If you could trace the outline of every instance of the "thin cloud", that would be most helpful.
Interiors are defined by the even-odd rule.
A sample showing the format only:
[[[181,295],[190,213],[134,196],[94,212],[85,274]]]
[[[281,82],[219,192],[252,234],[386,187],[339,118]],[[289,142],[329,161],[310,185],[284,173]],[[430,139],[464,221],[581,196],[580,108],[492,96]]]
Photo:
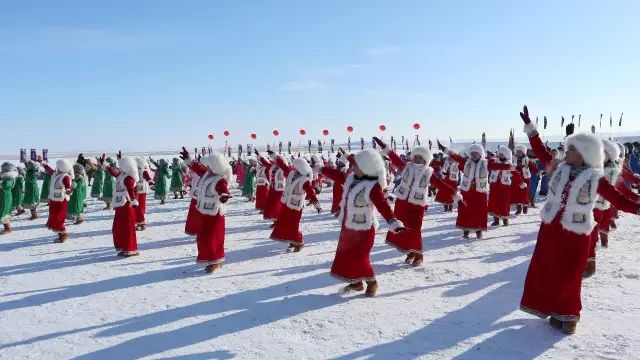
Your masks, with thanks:
[[[376,56],[381,56],[395,54],[402,52],[402,48],[395,46],[383,46],[385,47],[380,47],[368,49],[366,52],[367,55],[375,57]]]
[[[298,81],[291,81],[284,84],[281,88],[282,91],[296,92],[311,91],[316,91],[326,89],[327,85],[319,81],[313,80],[302,80]]]
[[[336,76],[343,75],[351,71],[360,70],[364,70],[369,69],[372,67],[370,64],[363,63],[359,64],[348,64],[329,67],[321,71],[321,74],[327,76]]]

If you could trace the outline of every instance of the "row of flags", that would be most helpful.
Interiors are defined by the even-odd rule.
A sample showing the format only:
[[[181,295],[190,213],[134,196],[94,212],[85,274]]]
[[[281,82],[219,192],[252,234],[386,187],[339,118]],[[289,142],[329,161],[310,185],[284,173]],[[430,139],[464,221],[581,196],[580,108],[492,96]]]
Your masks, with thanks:
[[[546,115],[543,118],[543,128],[546,129],[548,124],[548,120]],[[623,113],[621,113],[618,122],[618,126],[621,127],[623,118]],[[602,128],[602,122],[604,114],[601,113],[600,116],[599,123],[599,127]],[[613,120],[612,113],[610,113],[610,116],[609,121],[610,127],[613,127]],[[581,114],[579,114],[578,117],[577,123],[578,127],[581,127]],[[563,115],[561,118],[561,127],[564,127],[565,123],[565,118]],[[574,123],[575,115],[571,115],[571,123]],[[539,122],[539,117],[536,117],[536,126],[538,126]],[[596,126],[594,125],[593,124],[592,128]]]
[[[48,149],[44,149],[40,150],[42,151],[41,155],[38,155],[38,153],[37,149],[30,149],[30,153],[29,160],[35,161],[39,160],[48,161]],[[25,163],[28,161],[27,156],[27,149],[22,148],[21,150],[20,148],[20,161],[21,163]]]

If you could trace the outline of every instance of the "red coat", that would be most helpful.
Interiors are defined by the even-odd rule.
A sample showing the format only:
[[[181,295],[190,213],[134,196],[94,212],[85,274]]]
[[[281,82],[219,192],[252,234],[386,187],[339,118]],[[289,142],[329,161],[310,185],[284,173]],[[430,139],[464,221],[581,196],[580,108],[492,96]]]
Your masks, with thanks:
[[[267,206],[269,193],[270,193],[270,189],[269,185],[256,185],[256,200],[255,207],[256,209],[264,212]],[[270,174],[271,166],[272,168],[272,163],[264,158],[259,156],[259,160],[264,169],[266,175]]]
[[[531,180],[529,177],[528,179],[524,177],[524,165],[517,165],[515,169],[519,174],[521,179],[518,183],[514,182],[512,183],[511,192],[511,204],[527,206],[530,204],[530,194]],[[533,162],[529,161],[527,166],[531,174],[537,174],[539,171]],[[527,186],[525,187],[520,186],[523,182]]]
[[[113,241],[116,251],[123,251],[126,255],[138,254],[137,240],[135,228],[136,222],[136,210],[128,200],[123,206],[115,208],[115,213],[112,228]],[[127,191],[129,198],[133,199],[137,199],[136,188],[136,183],[133,177],[127,176],[124,181],[124,185]],[[120,174],[120,171],[112,167],[108,167],[107,170],[111,175],[117,178]]]
[[[349,173],[335,168],[325,167],[322,168],[322,174],[329,178],[333,181],[331,214],[336,215],[340,213],[340,204],[342,197],[344,184]]]
[[[349,214],[345,214],[341,226],[340,235],[334,260],[331,269],[331,275],[336,278],[351,283],[375,279],[375,273],[370,261],[370,253],[374,243],[375,233],[373,226],[369,229],[360,231],[350,229],[346,227],[344,219],[348,218]],[[371,201],[385,220],[390,221],[393,217],[393,211],[387,202],[382,189],[378,183],[372,189],[369,196]]]
[[[60,201],[62,202],[49,200],[49,216],[46,224],[47,228],[57,233],[66,233],[65,221],[67,213],[68,204],[68,200]],[[65,188],[68,195],[71,191],[71,178],[66,176],[63,180],[63,185]],[[44,169],[49,175],[53,175],[56,171],[47,164],[44,164]]]
[[[398,199],[395,203],[394,210],[394,216],[403,223],[407,230],[400,233],[396,233],[389,231],[386,236],[386,243],[404,253],[423,253],[422,226],[425,211],[425,207],[411,203],[407,200]],[[442,180],[435,176],[435,171],[430,180],[430,185],[435,187],[439,190],[451,192],[455,193],[455,190],[450,188]],[[399,157],[396,152],[392,150],[388,154],[391,161],[398,170],[403,171],[407,163]]]
[[[456,223],[457,227],[465,231],[482,231],[487,230],[488,204],[488,194],[476,191],[475,180],[472,180],[470,187],[468,191],[462,191],[463,201],[458,204],[458,215]],[[498,163],[488,159],[488,171],[506,170],[510,169],[510,165]],[[456,153],[450,151],[449,156],[459,164],[459,170],[463,173],[465,165],[468,160]]]
[[[283,193],[284,192],[275,190],[275,171],[270,176],[270,181],[272,185],[269,189],[268,197],[266,206],[263,217],[270,220],[277,220],[278,217],[282,208],[281,198]],[[292,169],[279,158],[276,158],[276,165],[284,172],[284,177],[286,178]]]
[[[136,224],[139,225],[147,223],[145,217],[146,211],[146,192],[137,194],[138,205],[135,209],[136,219]],[[144,170],[142,174],[144,178],[147,182],[151,182],[153,180],[150,175],[148,170]]]
[[[582,235],[564,229],[560,222],[562,214],[562,209],[550,224],[542,223],[526,277],[520,309],[543,318],[550,316],[562,321],[579,320],[581,307],[581,288],[582,276],[592,243],[592,234]],[[602,177],[598,184],[597,193],[613,204],[622,211],[636,213],[640,210],[640,206],[627,199]],[[551,153],[547,150],[537,133],[529,139],[535,154],[545,166],[550,166],[553,160]],[[570,181],[564,190],[563,202],[571,186]]]
[[[196,262],[203,263],[207,265],[223,263],[225,255],[224,251],[225,233],[225,215],[211,215],[203,214],[198,212],[200,222],[196,239],[198,251]],[[224,195],[230,199],[231,194],[228,188],[228,184],[227,180],[223,178],[216,184],[215,189],[220,196]],[[206,167],[196,161],[191,168],[200,176],[204,176],[207,171]]]
[[[488,206],[489,215],[503,219],[508,219],[510,214],[512,191],[513,187],[520,187],[524,183],[519,171],[512,170],[511,173],[512,177],[511,178],[512,184],[508,185],[502,184],[499,178],[495,183],[490,183],[489,203]]]
[[[282,208],[276,221],[272,232],[270,238],[277,241],[282,241],[297,245],[301,245],[304,244],[303,236],[299,228],[302,210],[298,210],[292,209],[285,205],[282,205]],[[303,184],[303,188],[306,194],[308,200],[312,203],[317,203],[316,195],[311,181],[307,181]]]

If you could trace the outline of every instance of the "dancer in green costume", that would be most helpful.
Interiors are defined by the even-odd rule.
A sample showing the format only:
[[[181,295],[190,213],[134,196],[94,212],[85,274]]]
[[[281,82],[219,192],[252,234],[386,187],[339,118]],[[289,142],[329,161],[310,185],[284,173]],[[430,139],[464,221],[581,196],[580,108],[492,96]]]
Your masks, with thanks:
[[[168,163],[163,159],[161,159],[157,162],[150,158],[150,162],[157,168],[154,170],[156,174],[155,186],[154,191],[154,199],[160,200],[160,204],[165,204],[167,196],[167,179],[170,178],[169,169]]]
[[[13,207],[12,194],[12,190],[15,184],[15,180],[18,175],[16,167],[12,163],[6,162],[0,166],[0,221],[3,225],[4,229],[0,232],[0,236],[11,232],[11,215]]]
[[[106,205],[105,210],[110,210],[112,209],[111,205],[113,194],[114,181],[115,181],[114,177],[109,173],[105,171],[104,176],[102,194],[102,198]],[[116,167],[116,163],[114,159],[109,157],[105,160],[109,166]]]
[[[12,191],[12,201],[13,209],[17,211],[16,216],[23,215],[25,211],[22,206],[22,201],[24,197],[25,193],[24,194],[25,188],[25,168],[20,164],[17,168],[18,175],[15,180],[15,184]]]
[[[72,183],[73,191],[70,198],[67,211],[67,220],[75,221],[76,226],[84,221],[84,202],[87,192],[85,167],[77,163],[73,165],[74,174],[75,176]]]
[[[243,187],[243,195],[247,198],[249,202],[255,201],[256,172],[257,162],[255,159],[250,159],[248,163],[244,162],[243,163],[245,167],[245,177]]]
[[[102,195],[105,176],[105,172],[103,168],[99,166],[96,166],[93,171],[93,182],[91,186],[91,197],[97,199],[102,200]]]
[[[184,197],[184,175],[186,171],[185,167],[181,164],[179,158],[173,158],[171,167],[170,165],[171,173],[170,191],[174,193],[174,199],[178,199],[178,195],[182,200]]]
[[[45,172],[43,174],[43,181],[40,196],[40,202],[47,204],[48,204],[49,200],[50,184],[51,180],[51,176],[49,173]]]
[[[37,211],[37,207],[39,203],[40,197],[40,192],[37,179],[39,174],[41,171],[39,164],[35,161],[29,160],[26,164],[25,187],[25,195],[22,202],[22,207],[26,210],[30,210],[31,216],[28,220],[34,220],[39,218]]]

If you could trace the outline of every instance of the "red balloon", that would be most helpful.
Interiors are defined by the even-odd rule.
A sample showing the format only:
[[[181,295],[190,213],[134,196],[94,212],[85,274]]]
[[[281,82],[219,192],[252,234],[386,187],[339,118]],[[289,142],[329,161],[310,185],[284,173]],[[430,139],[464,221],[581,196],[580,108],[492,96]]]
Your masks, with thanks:
[[[414,123],[413,126],[413,128],[417,130],[420,129],[420,124],[418,123]]]
[[[329,131],[325,129],[324,131],[323,129],[323,135],[327,136],[328,134],[329,136]]]
[[[301,134],[299,135],[305,135],[306,133],[307,132],[303,129],[300,129],[299,133]]]
[[[209,134],[208,137],[209,140],[213,140],[214,139],[214,135],[213,134]]]
[[[229,136],[230,134],[231,133],[227,130],[224,131],[224,136]]]
[[[273,130],[273,135],[275,136],[279,136],[279,131],[277,130]]]
[[[258,136],[254,133],[253,133],[249,136],[253,139],[256,139],[257,137]]]
[[[354,128],[352,126],[348,126],[347,129],[347,131],[351,133],[352,131],[353,133]]]
[[[380,125],[379,128],[381,131],[385,131],[386,130],[386,126],[384,125]]]

